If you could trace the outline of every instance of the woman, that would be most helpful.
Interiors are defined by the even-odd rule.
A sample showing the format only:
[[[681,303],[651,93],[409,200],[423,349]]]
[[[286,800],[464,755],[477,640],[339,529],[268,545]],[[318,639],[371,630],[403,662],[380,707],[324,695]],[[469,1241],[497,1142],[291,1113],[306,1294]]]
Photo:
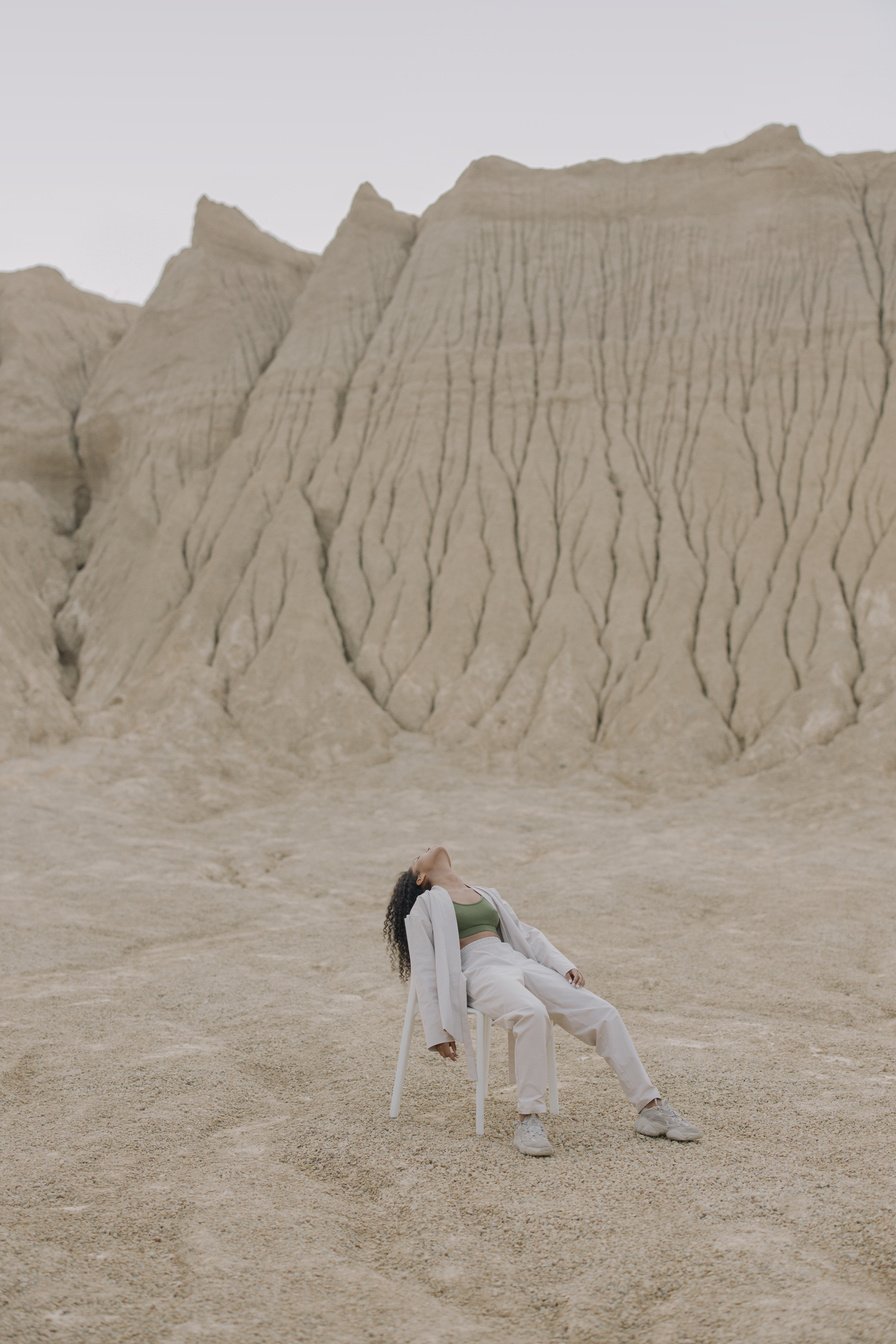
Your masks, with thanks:
[[[608,1061],[637,1112],[635,1127],[637,1133],[685,1141],[700,1138],[702,1131],[679,1115],[651,1083],[620,1015],[612,1005],[585,988],[582,974],[537,928],[523,923],[496,890],[472,886],[456,875],[445,847],[435,846],[424,851],[396,881],[384,923],[384,934],[401,980],[413,973],[427,1047],[449,1060],[457,1060],[457,1039],[464,1040],[468,1075],[474,1081],[476,1073],[467,1008],[481,1010],[510,1033],[510,1070],[517,1087],[518,1118],[514,1132],[514,1145],[526,1155],[549,1155],[553,1150],[540,1117],[546,1112],[547,1054],[552,1021],[593,1046]]]

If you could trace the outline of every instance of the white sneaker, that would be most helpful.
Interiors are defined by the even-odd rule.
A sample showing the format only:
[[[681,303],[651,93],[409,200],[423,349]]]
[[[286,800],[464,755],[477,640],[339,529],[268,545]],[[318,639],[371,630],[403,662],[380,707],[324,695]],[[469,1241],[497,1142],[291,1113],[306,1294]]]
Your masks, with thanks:
[[[665,1099],[659,1099],[656,1105],[644,1108],[638,1113],[635,1123],[635,1128],[638,1133],[652,1137],[663,1135],[670,1139],[682,1141],[696,1140],[702,1136],[702,1129],[683,1118]]]
[[[553,1154],[553,1148],[544,1129],[541,1119],[537,1114],[531,1113],[522,1120],[517,1120],[514,1132],[514,1143],[518,1150],[527,1155],[549,1155]]]

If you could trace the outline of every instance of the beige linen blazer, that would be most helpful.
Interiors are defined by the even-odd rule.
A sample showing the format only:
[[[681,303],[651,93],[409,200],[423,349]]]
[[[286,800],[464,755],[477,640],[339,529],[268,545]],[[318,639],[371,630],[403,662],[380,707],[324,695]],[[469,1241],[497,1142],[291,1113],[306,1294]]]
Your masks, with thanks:
[[[452,1039],[464,1044],[468,1078],[475,1081],[478,1075],[469,1024],[466,980],[461,967],[460,940],[453,902],[447,890],[437,885],[420,892],[405,921],[412,975],[427,1048]],[[551,968],[563,977],[575,964],[556,949],[539,929],[522,922],[497,890],[473,886],[475,890],[492,903],[498,912],[501,938],[521,953]],[[509,1081],[515,1082],[513,1031],[508,1031]]]

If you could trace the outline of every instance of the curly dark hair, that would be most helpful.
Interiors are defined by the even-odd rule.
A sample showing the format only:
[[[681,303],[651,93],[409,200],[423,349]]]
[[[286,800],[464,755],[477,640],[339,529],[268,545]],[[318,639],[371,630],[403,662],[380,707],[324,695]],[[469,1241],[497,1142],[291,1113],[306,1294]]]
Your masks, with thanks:
[[[396,970],[401,980],[407,980],[411,971],[410,957],[404,921],[422,890],[427,890],[431,885],[428,878],[424,878],[424,883],[418,887],[416,873],[410,868],[398,874],[392,893],[383,926],[383,935],[388,947],[392,968]]]

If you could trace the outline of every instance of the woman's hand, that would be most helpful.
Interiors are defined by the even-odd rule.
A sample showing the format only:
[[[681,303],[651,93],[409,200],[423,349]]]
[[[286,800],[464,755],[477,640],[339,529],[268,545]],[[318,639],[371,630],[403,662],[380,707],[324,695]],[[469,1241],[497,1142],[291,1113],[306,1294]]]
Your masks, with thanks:
[[[581,973],[577,968],[574,967],[566,973],[565,978],[578,988],[584,986],[585,982],[584,978]]]
[[[453,1060],[457,1060],[458,1056],[456,1043],[453,1039],[447,1042],[440,1042],[430,1048],[438,1052],[441,1057]]]

